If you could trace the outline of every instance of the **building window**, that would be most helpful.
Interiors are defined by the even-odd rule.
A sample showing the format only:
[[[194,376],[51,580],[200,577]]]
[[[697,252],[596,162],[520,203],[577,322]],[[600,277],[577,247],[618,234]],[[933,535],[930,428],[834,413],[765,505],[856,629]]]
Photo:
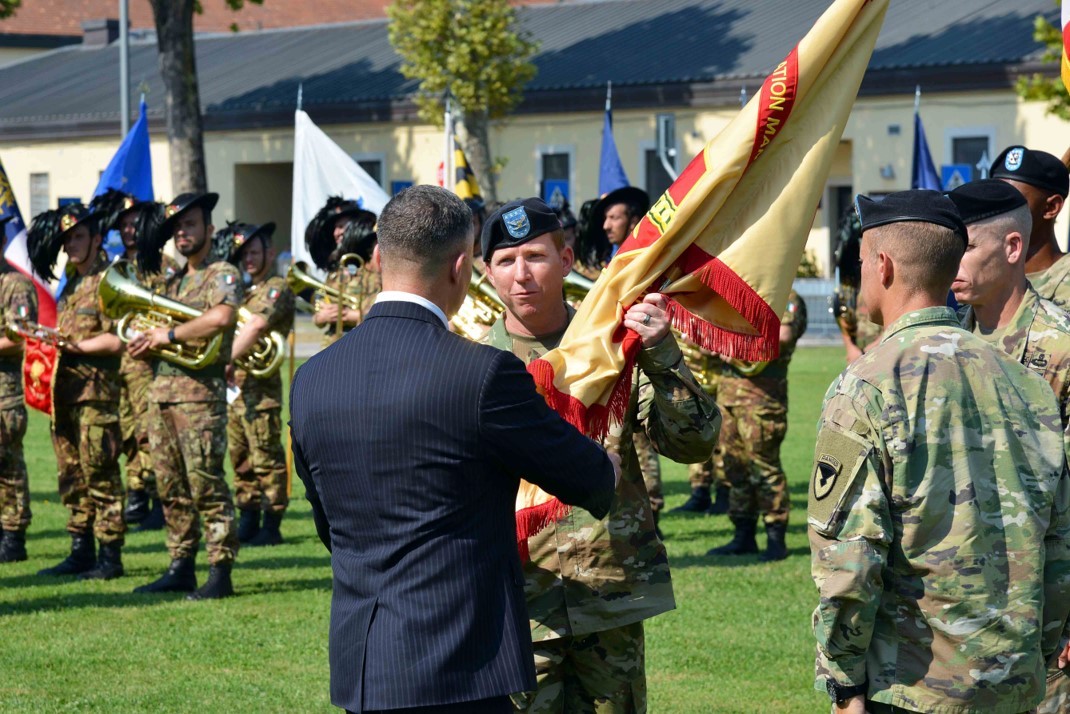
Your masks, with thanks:
[[[30,216],[26,218],[31,218],[49,209],[50,203],[50,182],[48,173],[31,173],[30,178]]]
[[[538,195],[550,204],[562,200],[572,202],[572,184],[573,148],[569,146],[541,146],[537,148],[538,164]]]
[[[385,163],[385,155],[380,153],[358,153],[351,156],[365,172],[381,187],[385,186],[384,182],[386,177],[384,169]]]
[[[672,184],[673,178],[666,170],[658,155],[656,148],[645,148],[644,153],[644,186],[652,201],[657,200]]]
[[[969,174],[961,177],[966,181],[979,179],[987,175],[988,168],[994,158],[995,127],[950,127],[945,130],[945,163],[971,167]]]

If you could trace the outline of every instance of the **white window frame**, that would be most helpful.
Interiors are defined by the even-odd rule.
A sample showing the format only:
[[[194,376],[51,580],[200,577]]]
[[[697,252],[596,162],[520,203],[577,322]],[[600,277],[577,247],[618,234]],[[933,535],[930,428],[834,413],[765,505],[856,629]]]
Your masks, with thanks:
[[[383,152],[360,152],[350,154],[351,158],[358,163],[362,161],[378,161],[382,168],[381,175],[379,183],[381,188],[385,190],[389,187],[390,183],[387,169],[386,154]]]
[[[643,179],[642,186],[639,181],[632,180],[632,185],[641,188],[649,193],[649,188],[645,184],[648,169],[646,156],[648,151],[655,151],[655,156],[654,160],[660,165],[660,159],[656,156],[657,144],[656,140],[644,140],[639,142],[638,149],[638,159],[637,163],[640,168],[641,175]],[[678,175],[683,172],[680,164],[683,157],[680,152],[679,138],[675,145],[677,166],[675,167]],[[652,202],[657,200],[660,196],[651,195],[650,198]]]
[[[996,127],[992,125],[982,125],[980,126],[952,126],[944,128],[944,164],[949,165],[953,163],[953,140],[961,138],[974,138],[985,137],[988,141],[988,157],[990,161],[995,159],[996,135]],[[972,167],[976,172],[976,166]]]
[[[537,145],[534,152],[535,168],[535,174],[534,195],[541,196],[542,185],[544,178],[542,157],[547,154],[567,154],[569,158],[569,170],[568,174],[569,188],[571,194],[570,203],[575,203],[578,195],[577,187],[575,178],[576,174],[576,150],[573,144],[550,144],[548,145]]]

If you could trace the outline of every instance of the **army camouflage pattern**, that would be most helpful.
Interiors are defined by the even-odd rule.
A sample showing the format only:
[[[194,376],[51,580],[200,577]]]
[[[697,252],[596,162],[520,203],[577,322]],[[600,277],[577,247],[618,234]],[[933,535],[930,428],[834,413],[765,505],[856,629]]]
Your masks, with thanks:
[[[1070,254],[1064,255],[1046,270],[1028,274],[1028,279],[1041,298],[1052,302],[1061,309],[1065,311],[1070,310]]]
[[[644,482],[648,495],[653,513],[658,514],[664,507],[664,500],[660,465],[658,452],[654,448],[644,430],[633,431],[633,441]]]
[[[281,374],[277,373],[260,380],[235,367],[236,384],[241,389],[238,396],[228,407],[228,447],[235,474],[235,505],[242,510],[262,510],[282,513],[288,505],[288,478],[285,452],[283,448],[281,418],[282,396]],[[293,329],[295,298],[282,277],[273,276],[246,291],[245,306],[249,311],[264,318],[269,329],[286,335]]]
[[[790,339],[781,343],[779,357],[772,361],[755,377],[744,376],[733,364],[709,354],[705,367],[709,370],[721,366],[721,373],[716,380],[716,400],[723,419],[720,438],[710,461],[691,466],[689,476],[692,487],[709,487],[714,482],[729,485],[729,517],[739,520],[755,520],[760,514],[767,525],[788,523],[790,509],[790,496],[780,457],[780,449],[787,432],[788,384],[787,377],[789,365],[798,341],[807,328],[807,309],[801,297],[793,289],[781,318],[781,325],[791,327]]]
[[[1044,701],[1036,708],[1036,714],[1066,714],[1070,709],[1070,676],[1064,671],[1054,668],[1050,668],[1047,673],[1046,690]]]
[[[153,378],[152,364],[147,360],[132,358],[125,350],[120,361],[121,392],[120,397],[120,423],[122,435],[122,453],[126,458],[127,488],[131,490],[145,490],[150,498],[155,498],[157,494],[148,435],[148,404]],[[163,294],[166,289],[166,282],[177,273],[179,267],[176,260],[163,253],[161,271],[157,273],[145,273],[136,269],[136,261],[132,262],[135,267],[137,282],[155,293]]]
[[[195,557],[201,536],[201,517],[204,521],[206,547],[210,565],[233,563],[239,547],[234,522],[234,507],[229,488],[224,477],[223,457],[226,446],[226,404],[221,400],[216,402],[160,403],[151,400],[149,409],[150,445],[155,458],[157,484],[167,526],[167,546],[172,559]]]
[[[116,401],[101,402],[81,402],[53,411],[52,439],[57,461],[59,499],[68,510],[67,532],[74,534],[92,534],[102,543],[123,544],[126,528],[123,516],[123,490],[118,461],[121,444],[121,435]]]
[[[634,430],[644,429],[658,453],[682,463],[698,461],[708,455],[717,437],[720,419],[715,406],[694,381],[685,365],[675,340],[668,338],[652,348],[641,350],[628,409],[621,425],[612,426],[605,447],[618,452],[622,460],[620,484],[610,514],[601,521],[579,507],[529,540],[530,560],[524,566],[526,599],[534,643],[569,636],[575,637],[635,623],[675,608],[666,550],[656,535],[650,503],[633,443]],[[526,364],[557,346],[564,331],[538,340],[509,335],[500,319],[483,340],[488,344],[512,352]],[[569,322],[576,313],[568,306]]]
[[[88,402],[114,403],[113,411],[117,411],[120,395],[119,356],[107,357],[77,355],[67,351],[61,351],[53,383],[53,403],[58,406]],[[114,331],[114,322],[99,310],[98,286],[109,263],[106,253],[100,251],[87,275],[81,276],[71,268],[67,272],[68,281],[57,305],[57,330],[71,343]]]
[[[225,398],[225,382],[221,367],[229,361],[235,329],[227,328],[225,332],[218,358],[212,365],[198,371],[178,371],[161,359],[153,359],[154,378],[150,400],[159,403],[222,402]],[[191,274],[184,266],[166,282],[166,295],[194,309],[205,311],[218,305],[227,305],[237,310],[242,303],[243,291],[240,273],[235,267],[225,261],[216,261]]]
[[[589,712],[597,714],[639,714],[646,711],[645,640],[643,625],[641,621],[629,625],[579,636],[547,640],[533,644],[537,691],[512,694],[514,709],[525,714],[551,714]],[[568,681],[566,663],[569,668],[585,673],[584,677]]]
[[[36,322],[37,318],[37,302],[35,289],[29,279],[14,271],[0,273],[0,329],[10,320],[19,317]],[[23,358],[21,353],[10,356],[0,356],[0,410],[23,404],[23,386],[21,368]]]
[[[1066,473],[1059,408],[1046,381],[960,327],[950,308],[934,307],[907,313],[888,328],[881,343],[847,368],[829,387],[823,407],[809,491],[808,514],[812,575],[821,596],[812,621],[817,642],[816,689],[825,691],[827,678],[846,686],[869,682],[867,699],[916,711],[1018,713],[1034,707],[1043,695],[1045,659],[1056,651],[1070,608],[1070,475]]]
[[[356,297],[359,303],[358,313],[359,317],[358,324],[363,321],[365,315],[375,302],[376,297],[382,290],[381,274],[373,270],[368,266],[363,266],[347,278],[340,270],[331,271],[327,276],[325,282],[328,287]],[[337,323],[323,325],[325,332],[321,347],[326,348],[342,336],[336,333]],[[354,326],[343,326],[342,334],[348,332]]]
[[[21,404],[0,409],[0,526],[5,531],[24,533],[30,524],[32,517],[28,477],[23,450],[23,440],[26,432],[27,422],[26,406]]]

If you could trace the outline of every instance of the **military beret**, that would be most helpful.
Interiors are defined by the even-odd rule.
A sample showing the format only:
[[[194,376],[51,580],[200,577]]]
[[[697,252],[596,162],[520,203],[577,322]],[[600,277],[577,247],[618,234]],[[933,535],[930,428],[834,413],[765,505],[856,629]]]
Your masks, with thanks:
[[[955,205],[946,195],[934,190],[923,190],[919,189],[891,193],[879,199],[875,200],[863,195],[857,195],[855,203],[863,232],[876,227],[899,222],[925,222],[943,226],[954,230],[965,242],[967,238],[967,231]]]
[[[993,163],[990,170],[990,178],[1001,178],[1023,182],[1058,194],[1066,198],[1070,192],[1070,173],[1060,159],[1047,152],[1029,149],[1023,146],[1013,146],[1004,150]]]
[[[985,179],[964,184],[947,194],[958,210],[964,224],[968,225],[1009,212],[1028,204],[1025,197],[1011,185],[998,179]]]
[[[487,261],[494,250],[523,244],[539,236],[562,228],[561,223],[556,213],[541,199],[534,197],[509,202],[498,209],[484,222],[481,237],[482,258]]]
[[[202,194],[192,193],[183,193],[164,206],[164,219],[160,227],[161,234],[169,239],[174,229],[174,223],[178,216],[187,210],[196,206],[201,206],[209,212],[213,209],[218,201],[219,195],[215,193],[206,193]]]

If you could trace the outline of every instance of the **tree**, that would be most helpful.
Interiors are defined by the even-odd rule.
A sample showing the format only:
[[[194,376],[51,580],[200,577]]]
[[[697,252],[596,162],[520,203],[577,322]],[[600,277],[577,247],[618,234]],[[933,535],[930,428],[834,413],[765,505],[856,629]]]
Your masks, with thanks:
[[[12,16],[21,4],[21,0],[0,0],[0,19],[3,19]]]
[[[1070,120],[1070,94],[1062,82],[1060,75],[1057,70],[1054,76],[1039,73],[1018,77],[1016,89],[1019,95],[1026,100],[1047,101],[1047,113],[1055,115],[1065,120]],[[1063,44],[1062,32],[1043,16],[1036,16],[1034,23],[1034,39],[1046,47],[1041,59],[1042,62],[1052,62],[1056,64],[1056,70],[1061,60]]]
[[[165,112],[167,119],[172,186],[175,193],[190,192],[205,192],[207,188],[203,141],[203,123],[200,107],[193,36],[193,15],[200,12],[200,0],[151,0],[157,36],[160,70],[165,90]],[[245,0],[224,0],[232,10],[239,10],[245,5]],[[262,4],[263,0],[247,0],[256,4]]]
[[[530,37],[516,29],[515,11],[506,0],[396,0],[387,9],[390,41],[403,60],[401,71],[405,77],[420,80],[420,90],[415,99],[422,118],[439,126],[443,125],[444,97],[448,90],[463,114],[465,134],[462,138],[465,152],[487,201],[497,201],[495,175],[489,140],[489,121],[506,116],[520,101],[524,85],[536,75],[536,67],[529,61],[537,47]]]

